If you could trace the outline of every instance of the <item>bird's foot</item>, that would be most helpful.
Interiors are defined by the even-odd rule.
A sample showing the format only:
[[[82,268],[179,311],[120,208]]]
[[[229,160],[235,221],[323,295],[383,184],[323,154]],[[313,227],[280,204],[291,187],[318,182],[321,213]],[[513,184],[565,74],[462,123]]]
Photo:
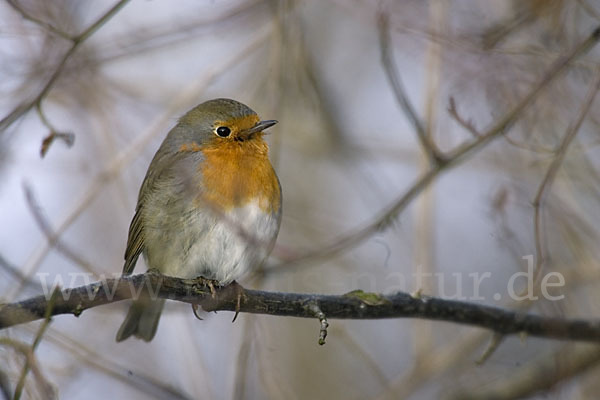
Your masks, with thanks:
[[[200,276],[194,279],[199,284],[209,288],[211,292],[211,300],[207,299],[200,303],[192,303],[192,309],[196,318],[202,320],[204,319],[199,316],[198,311],[201,304],[202,308],[207,311],[213,311],[217,309],[220,302],[225,302],[233,298],[236,300],[235,314],[231,322],[235,322],[240,312],[242,300],[245,296],[244,292],[244,288],[235,281],[233,281],[228,285],[224,287],[221,285],[219,281]],[[226,290],[226,294],[221,293],[220,299],[217,299],[217,288]]]
[[[211,298],[213,302],[216,298],[217,292],[217,287],[221,287],[220,283],[216,280],[206,278],[202,276],[198,276],[195,280],[198,284],[209,288],[211,293]],[[202,307],[206,310],[210,309],[210,306],[207,305],[205,300],[204,302],[194,303],[191,304],[193,313],[196,318],[200,320],[204,320],[199,314],[199,310],[202,303]]]
[[[217,287],[221,287],[219,281],[213,279],[209,279],[202,276],[200,276],[195,279],[200,285],[207,286],[210,290],[213,301],[216,297],[217,290],[216,289]]]

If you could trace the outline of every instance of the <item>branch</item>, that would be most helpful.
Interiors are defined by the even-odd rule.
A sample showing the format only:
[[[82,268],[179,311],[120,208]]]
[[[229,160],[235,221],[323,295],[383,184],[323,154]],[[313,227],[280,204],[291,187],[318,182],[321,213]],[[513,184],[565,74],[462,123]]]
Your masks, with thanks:
[[[525,110],[538,98],[539,94],[563,72],[568,65],[591,50],[600,39],[600,25],[586,38],[579,43],[572,51],[556,60],[549,69],[523,99],[519,102],[501,118],[476,137],[459,146],[448,153],[444,153],[442,158],[412,184],[409,189],[392,204],[378,215],[374,216],[373,221],[346,234],[329,244],[312,252],[293,258],[284,260],[280,265],[269,268],[269,272],[273,273],[287,271],[301,263],[335,255],[364,241],[369,238],[375,233],[385,230],[408,205],[441,174],[448,171],[457,166],[474,153],[484,148],[495,139],[501,136],[513,126]]]
[[[379,17],[379,37],[382,63],[391,87],[396,98],[402,109],[414,128],[422,148],[426,153],[429,160],[432,165],[438,164],[444,162],[444,157],[439,152],[435,144],[418,116],[405,91],[396,65],[394,60],[390,43],[390,31],[388,18],[386,14],[380,12]]]
[[[53,33],[65,39],[71,40],[71,36],[67,33],[51,24],[36,17],[30,14],[22,8],[20,4],[15,0],[6,0],[7,3],[25,19],[30,21],[40,26],[48,31]]]
[[[415,297],[402,292],[387,295],[354,291],[341,295],[327,295],[271,292],[244,289],[239,312],[270,315],[314,318],[318,313],[321,324],[320,334],[323,335],[325,317],[332,319],[361,319],[416,318],[451,322],[488,329],[501,334],[514,334],[519,333],[546,338],[595,342],[600,342],[600,320],[565,319],[548,317],[506,310],[497,307],[425,296]],[[102,305],[146,295],[201,305],[208,311],[235,311],[237,300],[236,291],[229,286],[217,288],[213,296],[209,287],[195,279],[181,279],[148,272],[148,273],[105,280],[88,285],[61,290],[53,302],[51,315],[70,314],[78,316],[85,310]],[[19,302],[0,306],[0,329],[44,318],[47,311],[49,301],[46,296],[42,295]]]
[[[575,377],[597,366],[600,361],[600,351],[597,347],[585,346],[577,347],[569,346],[559,351],[544,355],[500,378],[484,384],[479,383],[474,387],[465,388],[455,393],[451,393],[447,398],[452,400],[467,399],[471,400],[488,399],[502,400],[506,399],[527,398],[545,392],[559,385],[564,384]]]
[[[541,210],[543,197],[549,191],[560,168],[570,145],[577,134],[595,99],[597,94],[600,89],[600,68],[596,73],[597,75],[593,84],[590,88],[575,122],[569,127],[566,134],[557,150],[556,155],[546,173],[538,188],[538,190],[532,204],[534,208],[534,235],[536,254],[536,263],[535,274],[536,280],[540,275],[546,259],[543,251],[542,242]]]
[[[39,107],[41,103],[64,70],[67,62],[79,47],[105,23],[117,13],[130,0],[120,0],[112,7],[82,32],[78,35],[69,38],[72,42],[71,46],[65,53],[52,74],[46,83],[34,98],[21,104],[14,109],[0,121],[0,135],[18,119],[34,107]],[[29,15],[14,1],[7,1],[14,8],[26,19],[34,22],[56,34],[62,37],[68,36],[68,35],[52,26]]]
[[[49,325],[51,319],[53,307],[60,292],[56,287],[52,293],[49,300],[48,300],[44,314],[44,321],[41,326],[40,326],[26,358],[19,380],[18,380],[13,399],[18,400],[21,398],[25,384],[25,380],[29,371],[34,363],[34,359],[33,355]]]

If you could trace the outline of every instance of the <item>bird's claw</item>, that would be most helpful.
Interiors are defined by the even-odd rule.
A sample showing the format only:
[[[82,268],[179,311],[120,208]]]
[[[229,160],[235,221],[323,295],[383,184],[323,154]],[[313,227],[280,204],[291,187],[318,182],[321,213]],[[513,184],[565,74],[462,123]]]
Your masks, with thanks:
[[[199,320],[203,320],[203,318],[199,316],[198,311],[199,308],[199,304],[195,303],[193,303],[191,304],[194,316]]]
[[[232,320],[232,324],[236,320],[240,312],[241,308],[242,299],[244,296],[244,288],[235,281],[233,281],[226,287],[229,293],[231,293],[236,298],[235,314]],[[195,279],[199,284],[205,286],[209,288],[211,292],[211,297],[213,301],[217,299],[217,287],[221,288],[221,284],[216,280],[205,278],[200,276]],[[192,309],[195,316],[200,320],[204,320],[198,315],[199,303],[192,303]],[[204,310],[211,311],[206,307],[212,308],[208,304],[203,306]],[[226,296],[230,299],[232,297]]]
[[[240,312],[242,299],[244,296],[244,290],[242,286],[240,285],[235,281],[234,281],[228,286],[234,291],[236,298],[236,303],[235,314],[232,320],[232,324],[236,320]]]

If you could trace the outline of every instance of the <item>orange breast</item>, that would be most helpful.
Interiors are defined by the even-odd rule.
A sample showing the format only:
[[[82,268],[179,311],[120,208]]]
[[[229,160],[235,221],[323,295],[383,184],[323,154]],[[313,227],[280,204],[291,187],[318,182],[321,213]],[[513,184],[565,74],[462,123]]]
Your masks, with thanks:
[[[205,146],[200,150],[205,158],[199,168],[203,181],[204,191],[200,200],[226,211],[257,201],[260,208],[265,212],[277,212],[280,207],[280,191],[277,178],[268,158],[268,145],[262,138],[257,137],[243,142],[232,141],[212,146]]]

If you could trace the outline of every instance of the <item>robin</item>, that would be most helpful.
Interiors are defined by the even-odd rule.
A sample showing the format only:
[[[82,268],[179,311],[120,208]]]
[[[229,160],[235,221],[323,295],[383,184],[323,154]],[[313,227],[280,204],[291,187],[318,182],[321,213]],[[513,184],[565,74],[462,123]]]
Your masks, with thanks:
[[[268,146],[263,138],[264,130],[276,124],[274,120],[261,121],[256,113],[244,104],[228,99],[215,99],[200,104],[185,114],[167,135],[151,162],[139,192],[135,214],[130,226],[123,270],[124,275],[131,274],[140,254],[144,255],[148,268],[157,270],[165,275],[188,279],[202,277],[223,286],[234,282],[250,270],[263,262],[272,249],[279,230],[281,218],[281,185],[268,157]],[[154,337],[164,304],[164,299],[144,300],[135,300],[116,336],[118,343],[133,335],[148,342]]]

